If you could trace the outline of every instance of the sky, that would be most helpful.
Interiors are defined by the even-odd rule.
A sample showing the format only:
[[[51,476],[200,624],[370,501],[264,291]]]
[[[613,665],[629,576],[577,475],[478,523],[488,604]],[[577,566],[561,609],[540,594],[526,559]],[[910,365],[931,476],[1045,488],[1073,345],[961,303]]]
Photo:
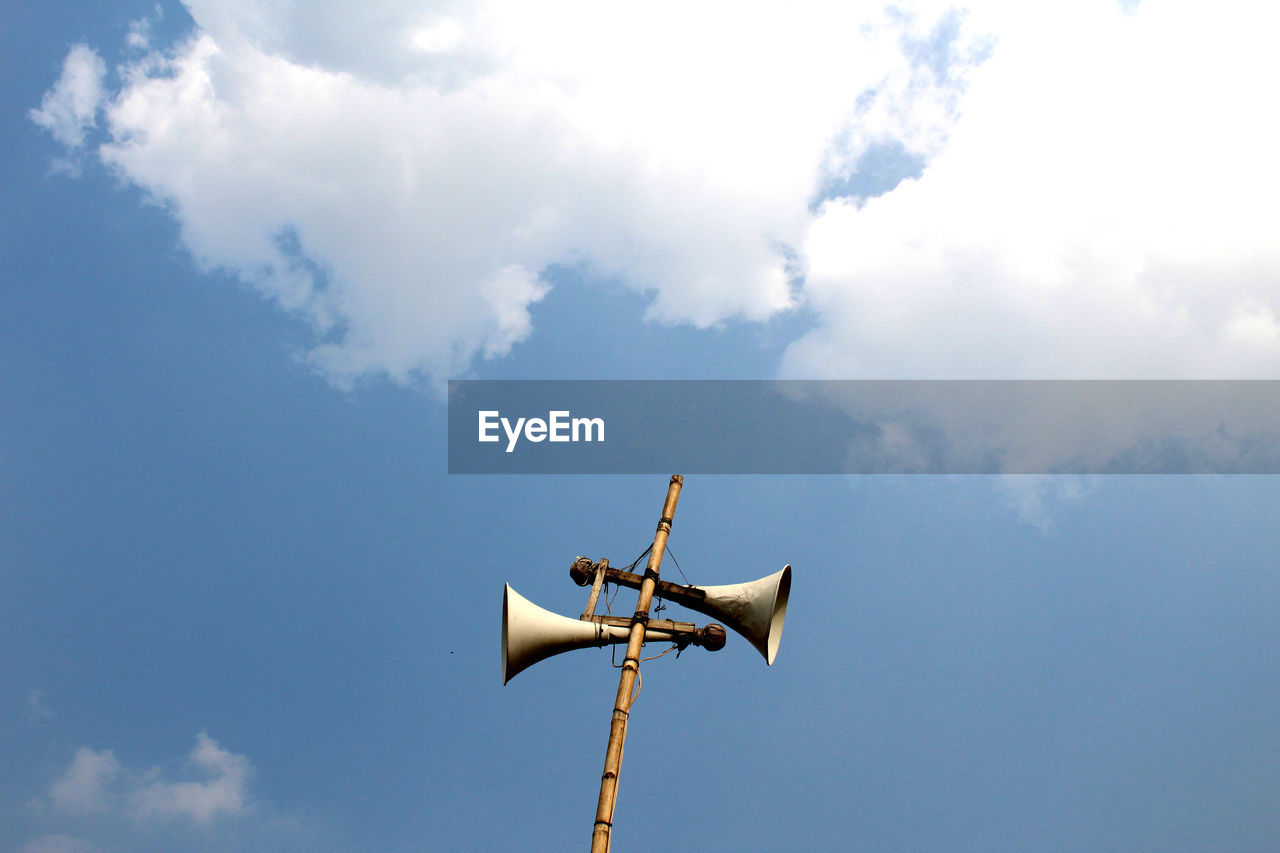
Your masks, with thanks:
[[[23,852],[557,850],[588,847],[617,674],[603,649],[560,654],[500,683],[501,584],[562,615],[580,613],[586,594],[566,577],[577,554],[627,565],[650,543],[668,476],[449,476],[445,384],[450,379],[1280,379],[1280,129],[1273,98],[1275,12],[1247,2],[792,4],[771,11],[719,4],[458,3],[213,0],[14,3],[0,10],[0,135],[5,155],[0,248],[0,850]],[[686,473],[663,577],[701,584],[741,583],[794,566],[786,632],[771,668],[744,640],[644,663],[622,770],[614,849],[659,843],[705,850],[1271,850],[1280,843],[1279,488],[1271,476],[714,476]]]

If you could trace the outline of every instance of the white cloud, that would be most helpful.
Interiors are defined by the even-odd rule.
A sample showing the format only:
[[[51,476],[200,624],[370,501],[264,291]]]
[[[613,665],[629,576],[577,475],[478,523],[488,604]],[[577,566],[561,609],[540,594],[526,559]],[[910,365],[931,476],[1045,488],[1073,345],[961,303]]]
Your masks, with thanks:
[[[159,767],[143,771],[123,767],[110,750],[96,751],[84,746],[77,751],[69,768],[50,788],[50,801],[57,810],[74,814],[101,814],[125,816],[141,821],[186,818],[198,824],[206,824],[217,817],[239,817],[250,811],[247,786],[253,768],[247,757],[226,750],[202,731],[187,758],[196,779],[170,779]]]
[[[152,31],[154,22],[163,19],[163,8],[157,3],[153,10],[154,17],[144,17],[131,22],[125,42],[129,48],[139,51],[145,51],[151,48]]]
[[[1280,402],[1266,383],[1173,381],[840,381],[797,383],[785,386],[798,399],[813,397],[846,413],[851,423],[845,453],[845,470],[870,472],[1043,474],[1168,473],[1241,473],[1274,470],[1280,457]]]
[[[378,373],[399,380],[457,374],[479,357],[503,355],[531,331],[529,310],[548,290],[538,276],[551,263],[574,264],[649,294],[649,319],[709,326],[734,318],[759,321],[805,303],[816,323],[785,355],[783,375],[869,377],[1264,376],[1280,368],[1280,289],[1278,134],[1269,86],[1280,74],[1280,60],[1267,42],[1275,13],[1244,0],[1207,7],[1181,0],[1144,3],[1127,12],[1112,0],[1043,4],[977,0],[967,6],[791,3],[785,9],[724,4],[471,3],[377,0],[357,13],[337,0],[187,0],[198,30],[168,53],[154,51],[125,67],[104,111],[109,139],[96,152],[117,173],[163,202],[181,224],[183,241],[202,268],[230,271],[317,330],[311,360],[338,382]],[[92,50],[78,46],[36,120],[73,148],[94,114]],[[869,150],[898,145],[925,170],[878,198],[812,200],[852,176]]]
[[[188,2],[200,30],[170,53],[154,52],[120,70],[123,83],[104,110],[110,140],[97,150],[104,163],[166,204],[181,224],[183,240],[202,268],[230,270],[318,330],[314,361],[339,380],[367,374],[443,376],[466,369],[476,356],[504,354],[529,331],[528,310],[547,290],[535,277],[551,263],[577,264],[651,294],[650,318],[709,326],[733,317],[762,320],[797,304],[786,250],[803,240],[813,195],[829,175],[849,168],[870,143],[891,136],[924,153],[938,149],[954,110],[966,47],[951,74],[926,54],[955,18],[941,5],[910,16],[875,5],[853,8],[812,4],[746,14],[738,4],[650,4],[641,9],[582,2],[457,4],[382,3],[356,14],[347,3]]]
[[[99,849],[87,841],[72,836],[62,835],[45,835],[29,841],[20,849],[19,853],[95,853]]]
[[[68,770],[51,785],[50,800],[59,810],[79,814],[103,812],[107,811],[112,801],[113,787],[120,774],[120,766],[111,750],[97,751],[84,747],[78,749]]]
[[[792,345],[783,364],[786,375],[881,377],[1270,377],[1280,371],[1280,214],[1274,200],[1280,189],[1280,128],[1270,89],[1280,74],[1280,60],[1269,44],[1276,13],[1254,4],[1203,5],[1171,1],[1142,3],[1131,16],[1097,0],[1052,7],[985,8],[980,22],[1000,33],[990,60],[975,72],[949,139],[919,178],[863,205],[829,201],[814,222],[802,249],[810,268],[805,294],[820,320],[817,328]]]
[[[31,689],[27,695],[27,700],[28,710],[31,715],[37,718],[48,718],[54,716],[54,711],[46,704],[43,690],[37,689]]]
[[[190,762],[207,778],[203,781],[185,781],[177,782],[160,779],[149,781],[133,794],[134,814],[140,819],[159,817],[186,817],[198,823],[206,823],[218,815],[237,816],[247,811],[246,787],[252,766],[245,756],[234,754],[222,748],[205,733],[201,732],[190,754]]]
[[[1093,476],[1055,475],[1005,475],[997,478],[996,484],[1006,506],[1016,511],[1020,522],[1033,526],[1047,534],[1067,507],[1081,500],[1088,494],[1097,489],[1102,481]]]
[[[95,126],[95,117],[104,97],[103,78],[106,72],[105,64],[96,51],[83,44],[77,44],[71,48],[65,60],[60,78],[44,96],[40,107],[29,111],[31,120],[49,132],[57,140],[71,150],[84,145],[87,129]]]

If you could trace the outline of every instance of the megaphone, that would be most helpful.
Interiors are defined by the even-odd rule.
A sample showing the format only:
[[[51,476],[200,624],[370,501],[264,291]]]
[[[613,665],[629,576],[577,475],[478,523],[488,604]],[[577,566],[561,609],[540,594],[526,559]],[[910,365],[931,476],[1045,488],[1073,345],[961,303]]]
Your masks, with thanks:
[[[601,646],[614,642],[627,642],[629,631],[597,623],[568,618],[541,608],[522,596],[507,583],[504,588],[502,631],[502,673],[504,685],[519,672],[550,656],[575,649]]]
[[[791,567],[788,563],[781,571],[752,582],[737,584],[699,587],[676,587],[682,590],[701,590],[705,595],[699,599],[696,595],[671,597],[676,603],[717,619],[743,636],[764,656],[768,665],[774,663],[783,629],[791,584]]]
[[[627,643],[630,636],[630,619],[596,616],[591,618],[573,619],[545,610],[522,596],[507,584],[504,588],[502,631],[502,673],[504,685],[519,672],[548,657],[575,649]],[[695,644],[714,651],[724,646],[724,628],[715,624],[699,629],[691,623],[653,620],[645,626],[644,642],[673,642],[682,648],[689,644]]]
[[[784,624],[791,583],[791,567],[788,563],[781,571],[748,583],[700,587],[695,585],[682,586],[661,580],[657,581],[655,594],[662,598],[719,620],[746,638],[764,657],[770,666],[776,657]],[[607,580],[625,586],[639,589],[643,576],[609,567],[605,571]],[[575,573],[571,566],[571,576],[581,584],[582,571]]]

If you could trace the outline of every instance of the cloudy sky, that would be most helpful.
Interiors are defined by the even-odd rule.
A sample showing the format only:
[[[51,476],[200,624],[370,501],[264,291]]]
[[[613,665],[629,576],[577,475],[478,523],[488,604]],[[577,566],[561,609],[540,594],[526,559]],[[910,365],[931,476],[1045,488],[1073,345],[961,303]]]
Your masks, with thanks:
[[[500,686],[497,649],[501,583],[565,614],[583,605],[565,570],[578,553],[628,564],[645,546],[661,507],[666,477],[448,477],[443,383],[450,378],[1276,378],[1280,372],[1280,120],[1274,102],[1276,14],[1247,2],[792,4],[784,11],[720,5],[480,2],[126,1],[8,4],[0,16],[0,131],[7,156],[0,252],[0,849],[19,851],[557,849],[587,844],[616,674],[601,651],[560,656]],[[1278,490],[1271,478],[688,477],[670,545],[692,583],[730,583],[796,566],[791,615],[777,663],[768,669],[743,642],[646,664],[624,768],[616,844],[672,843],[710,850],[1271,849],[1280,837]]]

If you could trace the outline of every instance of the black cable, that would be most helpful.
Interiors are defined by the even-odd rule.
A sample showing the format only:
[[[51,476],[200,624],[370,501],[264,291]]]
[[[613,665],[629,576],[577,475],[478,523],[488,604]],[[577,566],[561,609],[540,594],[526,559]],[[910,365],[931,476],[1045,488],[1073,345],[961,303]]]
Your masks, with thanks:
[[[633,571],[638,564],[645,556],[651,552],[652,548],[652,543],[650,543],[632,563],[623,570],[629,572]]]
[[[666,546],[666,552],[672,559],[685,582],[686,587],[690,585],[690,583],[679,564],[674,554],[668,546]]]

